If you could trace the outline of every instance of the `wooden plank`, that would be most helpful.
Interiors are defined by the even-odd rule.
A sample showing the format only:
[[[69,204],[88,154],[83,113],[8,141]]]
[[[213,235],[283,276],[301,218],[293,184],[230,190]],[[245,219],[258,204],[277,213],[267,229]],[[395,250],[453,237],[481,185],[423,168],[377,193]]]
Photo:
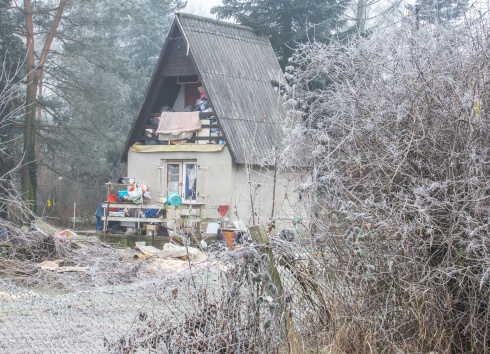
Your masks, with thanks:
[[[222,136],[210,136],[208,137],[193,137],[193,139],[198,140],[210,140],[215,141],[224,140],[224,137]]]
[[[129,222],[152,223],[166,223],[171,222],[182,223],[191,222],[195,223],[204,222],[217,222],[228,218],[198,218],[200,217],[192,218],[177,218],[173,219],[159,218],[148,218],[126,217],[103,217],[100,218],[104,221],[120,221]]]
[[[148,218],[128,217],[114,217],[108,216],[110,217],[101,217],[102,220],[112,221],[116,221],[135,222],[162,222],[160,218]]]
[[[217,205],[195,204],[183,204],[179,206],[175,206],[162,204],[143,204],[121,203],[112,203],[111,201],[110,206],[112,208],[118,208],[141,209],[165,209],[170,210],[174,209],[178,210],[189,209],[213,209],[217,210],[219,206]],[[107,208],[107,201],[101,204],[103,208]]]
[[[215,116],[215,112],[209,112],[199,111],[199,116],[202,117],[208,117],[209,115],[210,119],[216,119],[218,118]],[[161,113],[151,113],[150,116],[156,117],[160,117],[161,115]],[[211,117],[212,115],[214,117],[212,118]]]

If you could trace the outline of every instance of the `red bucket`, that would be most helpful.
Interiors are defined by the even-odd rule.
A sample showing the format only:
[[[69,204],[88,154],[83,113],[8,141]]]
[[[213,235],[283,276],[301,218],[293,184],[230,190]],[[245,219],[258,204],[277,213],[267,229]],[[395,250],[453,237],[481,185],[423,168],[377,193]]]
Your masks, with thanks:
[[[118,196],[110,194],[112,195],[108,195],[108,202],[115,203],[117,201],[117,197]],[[109,208],[109,211],[116,211],[119,209],[115,208]]]

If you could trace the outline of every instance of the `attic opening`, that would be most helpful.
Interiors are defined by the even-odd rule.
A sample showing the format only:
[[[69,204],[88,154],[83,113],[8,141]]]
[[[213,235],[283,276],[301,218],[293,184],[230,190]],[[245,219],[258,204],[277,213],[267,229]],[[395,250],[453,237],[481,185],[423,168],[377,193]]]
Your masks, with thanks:
[[[147,105],[143,111],[143,124],[139,128],[139,144],[150,145],[212,144],[224,144],[224,138],[221,133],[218,122],[208,96],[201,82],[200,76],[193,59],[192,52],[189,47],[189,43],[178,26],[174,26],[164,48],[162,60],[163,65],[159,65],[149,89],[146,100]]]
[[[178,76],[177,79],[177,84],[191,84],[200,83],[198,75],[188,75],[186,76]]]
[[[145,122],[146,126],[139,140],[142,145],[170,145],[193,144],[224,144],[224,140],[208,96],[198,75],[189,75],[174,75],[161,77],[152,94],[153,100],[150,111]]]

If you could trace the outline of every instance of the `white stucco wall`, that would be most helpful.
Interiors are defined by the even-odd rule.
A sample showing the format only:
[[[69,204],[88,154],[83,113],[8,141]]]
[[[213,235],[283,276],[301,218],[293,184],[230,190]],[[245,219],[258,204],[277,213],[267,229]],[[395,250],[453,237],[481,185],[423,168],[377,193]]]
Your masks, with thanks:
[[[197,202],[209,204],[228,204],[231,175],[231,170],[232,160],[226,146],[222,151],[218,152],[149,152],[142,153],[129,151],[128,156],[128,177],[134,177],[137,182],[146,184],[149,190],[152,194],[152,202],[158,201],[157,196],[162,185],[159,179],[159,168],[161,160],[174,161],[196,161],[198,165],[196,190],[198,194]],[[210,189],[214,193],[209,193]]]
[[[282,172],[278,172],[276,176],[274,208],[274,215],[272,211],[274,188],[274,170],[271,166],[270,168],[256,166],[252,168],[248,168],[240,164],[236,170],[236,177],[235,181],[236,191],[234,195],[233,207],[237,206],[238,218],[244,221],[248,225],[259,224],[267,224],[272,219],[276,220],[277,229],[290,228],[291,224],[290,220],[296,217],[305,218],[304,211],[298,203],[297,184],[295,173]]]
[[[169,161],[197,161],[198,166],[197,181],[197,202],[212,205],[224,204],[229,206],[227,217],[231,220],[241,220],[247,225],[266,223],[271,219],[274,174],[273,168],[262,168],[258,167],[248,168],[242,165],[235,165],[226,146],[219,152],[157,152],[145,153],[128,151],[128,176],[134,178],[138,182],[146,184],[152,195],[152,203],[158,201],[157,194],[162,184],[159,180],[158,168],[162,159]],[[278,173],[277,175],[274,217],[278,219],[278,228],[290,228],[291,224],[288,220],[298,216],[304,217],[297,201],[297,186],[294,173]],[[217,211],[212,210],[203,215],[209,217],[218,217]]]

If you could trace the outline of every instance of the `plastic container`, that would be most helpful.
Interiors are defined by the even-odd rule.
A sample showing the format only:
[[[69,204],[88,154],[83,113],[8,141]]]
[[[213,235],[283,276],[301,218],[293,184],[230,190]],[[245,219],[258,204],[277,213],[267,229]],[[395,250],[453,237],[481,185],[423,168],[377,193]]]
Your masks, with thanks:
[[[235,231],[223,231],[223,234],[225,239],[227,243],[230,248],[233,248],[233,244],[235,236]]]
[[[167,198],[167,205],[179,206],[183,203],[182,202],[181,196],[177,193],[170,193]]]
[[[108,195],[108,202],[112,203],[116,203],[117,201],[117,196],[112,194],[110,195]],[[116,211],[119,209],[115,208],[109,208],[109,211]]]
[[[118,192],[120,197],[125,196],[129,195],[128,194],[128,191],[127,190],[123,190]]]

